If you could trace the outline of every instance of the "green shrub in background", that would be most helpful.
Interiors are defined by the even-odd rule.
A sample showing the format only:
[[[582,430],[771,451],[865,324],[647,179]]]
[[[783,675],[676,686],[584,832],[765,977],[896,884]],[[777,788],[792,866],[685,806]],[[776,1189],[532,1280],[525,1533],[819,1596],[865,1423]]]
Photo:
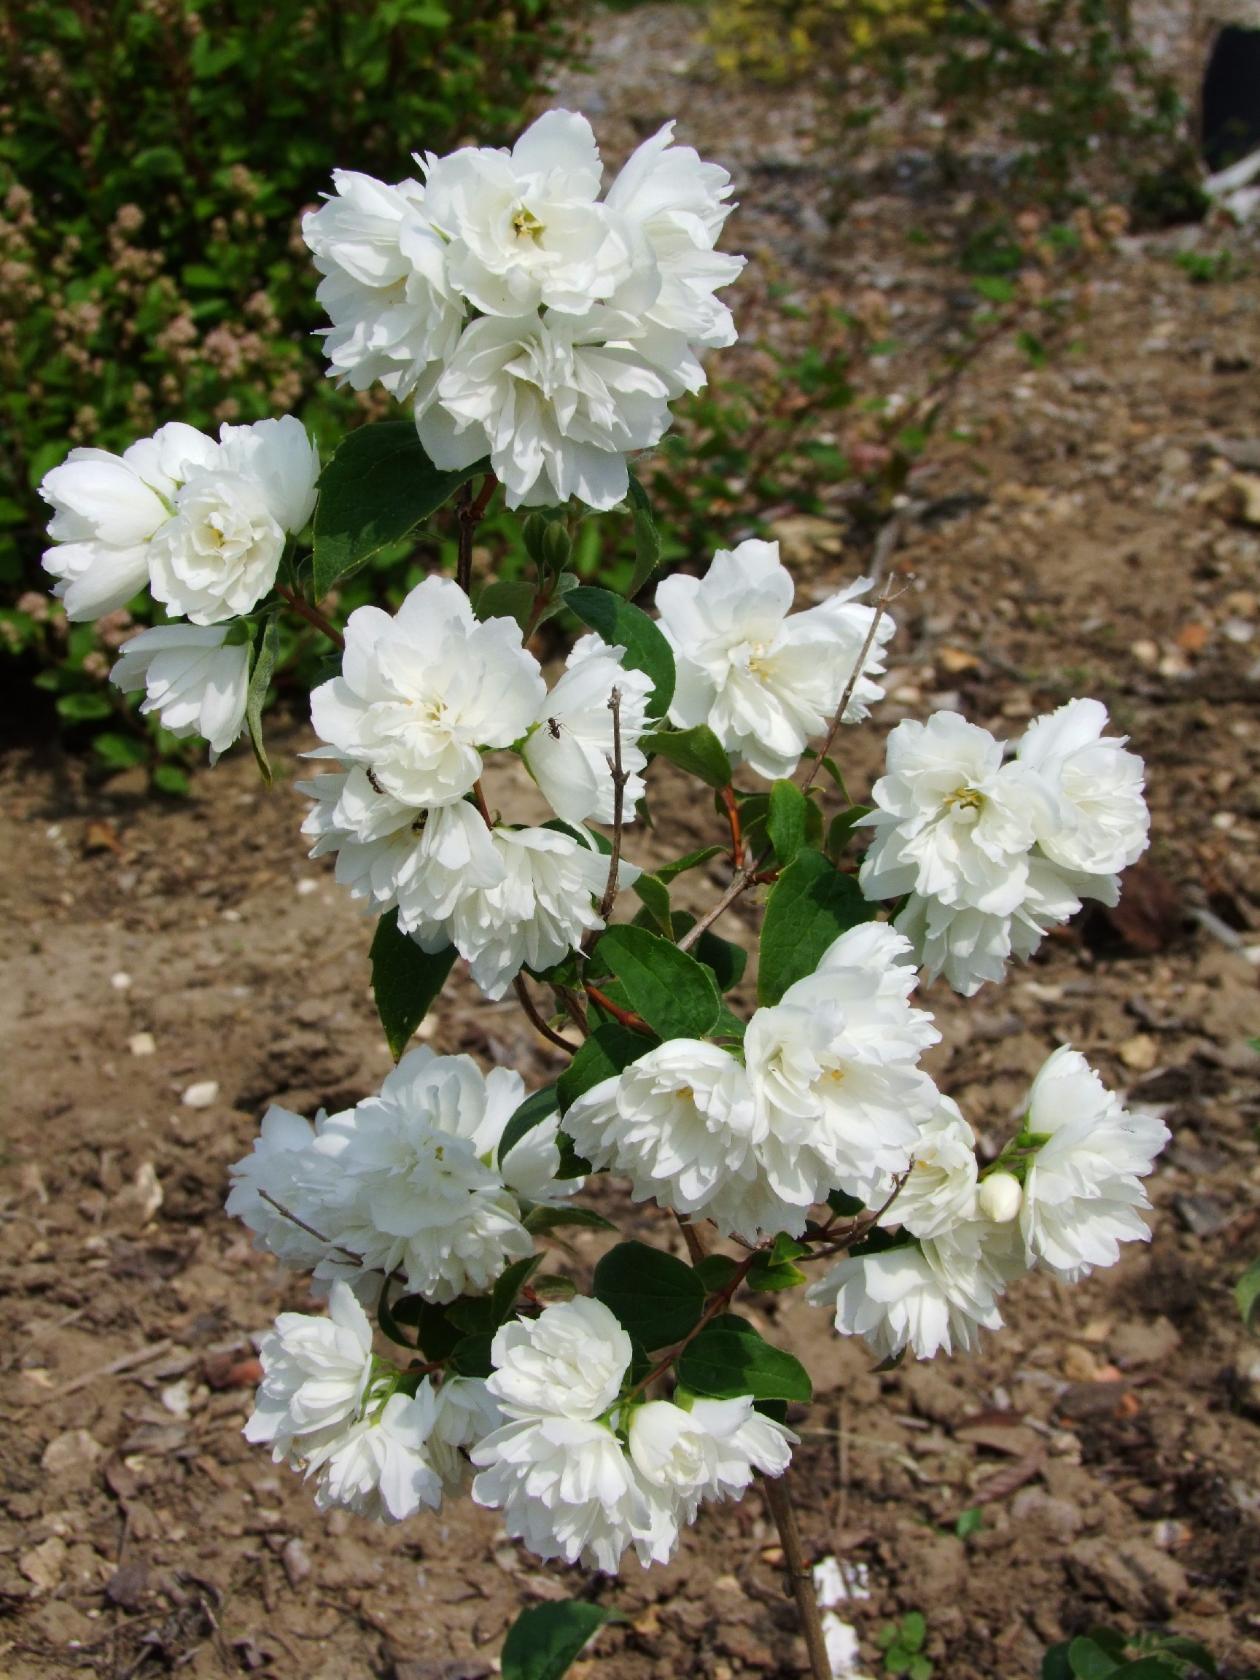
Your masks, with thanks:
[[[298,231],[299,211],[326,188],[333,165],[398,178],[410,148],[445,150],[467,137],[496,145],[519,130],[523,110],[567,40],[571,0],[358,0],[87,0],[5,0],[0,16],[0,590],[46,587],[38,567],[44,511],[33,486],[76,443],[119,449],[172,417],[203,427],[300,408],[317,435],[333,419],[342,427],[354,400],[331,389],[311,330],[320,325],[311,262]],[[8,620],[7,643],[29,642],[25,616]]]

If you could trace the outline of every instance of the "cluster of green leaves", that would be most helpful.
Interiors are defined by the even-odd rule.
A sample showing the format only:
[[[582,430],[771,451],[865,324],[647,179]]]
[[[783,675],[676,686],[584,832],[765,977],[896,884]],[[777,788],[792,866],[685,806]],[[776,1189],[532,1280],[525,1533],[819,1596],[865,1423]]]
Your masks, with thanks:
[[[1043,1680],[1214,1680],[1223,1673],[1212,1654],[1198,1641],[1168,1633],[1142,1633],[1130,1636],[1110,1627],[1095,1627],[1088,1633],[1052,1647],[1045,1655],[1041,1672]],[[1235,1674],[1234,1680],[1260,1680],[1260,1670],[1252,1669],[1243,1674]]]
[[[298,217],[326,189],[334,166],[398,179],[413,148],[444,150],[470,137],[498,145],[518,132],[528,103],[569,41],[570,0],[467,0],[347,0],[321,9],[297,0],[159,0],[135,7],[49,6],[18,0],[0,13],[5,116],[0,135],[0,258],[6,265],[6,318],[0,342],[0,583],[35,580],[42,518],[33,487],[75,441],[117,449],[168,418],[208,427],[224,417],[249,421],[316,397],[304,414],[330,437],[357,409],[326,386],[318,339],[313,269],[296,233]]]
[[[889,1676],[906,1676],[908,1680],[931,1680],[935,1665],[922,1653],[927,1635],[926,1620],[921,1612],[911,1610],[894,1623],[887,1624],[881,1629],[876,1642],[883,1655],[883,1670]]]

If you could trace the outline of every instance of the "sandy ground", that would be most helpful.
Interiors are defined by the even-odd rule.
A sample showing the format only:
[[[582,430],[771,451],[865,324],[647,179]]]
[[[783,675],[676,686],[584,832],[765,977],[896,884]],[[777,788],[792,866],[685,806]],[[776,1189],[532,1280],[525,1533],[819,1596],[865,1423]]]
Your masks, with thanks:
[[[1100,293],[1077,354],[1039,373],[1000,352],[970,382],[959,409],[980,440],[939,457],[915,485],[896,564],[904,579],[889,698],[875,725],[844,740],[844,766],[856,795],[877,771],[885,727],[948,702],[1001,732],[1079,691],[1100,695],[1149,764],[1155,838],[1117,917],[1078,924],[969,1006],[938,986],[926,995],[946,1034],[933,1069],[989,1142],[999,1141],[1031,1074],[1057,1042],[1075,1043],[1133,1100],[1159,1107],[1175,1137],[1154,1181],[1154,1241],[1081,1287],[1034,1278],[1011,1293],[1007,1329],[977,1356],[882,1373],[807,1306],[758,1297],[749,1314],[811,1366],[818,1401],[800,1416],[795,1483],[809,1549],[845,1559],[868,1674],[879,1671],[874,1636],[896,1614],[921,1610],[938,1676],[1034,1676],[1045,1643],[1099,1619],[1175,1627],[1206,1639],[1237,1668],[1260,1660],[1260,1343],[1239,1324],[1230,1289],[1260,1247],[1257,1058],[1260,903],[1255,881],[1260,755],[1260,525],[1243,520],[1225,445],[1260,438],[1255,278],[1193,288],[1156,239],[1130,246]],[[299,1484],[241,1441],[254,1340],[279,1309],[303,1306],[304,1286],[257,1255],[221,1212],[227,1165],[246,1151],[266,1103],[342,1106],[373,1089],[389,1065],[368,994],[368,928],[302,848],[292,768],[307,735],[280,722],[274,744],[290,773],[268,794],[242,753],[197,778],[188,802],[158,803],[121,777],[102,786],[49,744],[12,752],[0,773],[4,1131],[0,1195],[5,1383],[0,1393],[0,1672],[9,1677],[298,1674],[309,1680],[470,1680],[491,1673],[503,1631],[522,1604],[585,1593],[622,1608],[629,1623],[602,1636],[597,1672],[614,1680],[797,1675],[804,1659],[761,1500],[706,1513],[671,1566],[610,1581],[535,1562],[471,1505],[387,1531],[315,1512]],[[844,286],[879,278],[911,307],[927,282],[907,266],[902,199],[875,189],[836,235],[818,217],[809,100],[715,86],[698,72],[685,7],[619,13],[565,98],[590,110],[615,151],[681,109],[685,137],[732,165],[745,206],[730,243]],[[555,1055],[507,1005],[479,1007],[462,981],[425,1026],[435,1047],[517,1066],[532,1085],[555,1073]],[[805,595],[851,578],[863,559],[814,532],[793,546]],[[665,785],[658,801],[678,849],[721,834]],[[581,1281],[601,1246],[585,1234],[563,1264]],[[965,1541],[953,1526],[973,1506],[984,1520]],[[190,1086],[216,1083],[209,1106],[188,1106]],[[636,1209],[625,1234],[652,1229],[652,1214]]]

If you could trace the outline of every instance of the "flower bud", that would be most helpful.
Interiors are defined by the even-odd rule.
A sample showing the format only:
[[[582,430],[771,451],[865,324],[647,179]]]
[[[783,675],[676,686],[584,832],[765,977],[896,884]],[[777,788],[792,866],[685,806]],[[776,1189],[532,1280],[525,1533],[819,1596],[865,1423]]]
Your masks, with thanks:
[[[1008,1223],[1017,1217],[1020,1211],[1023,1195],[1020,1183],[1012,1174],[1004,1171],[997,1171],[984,1178],[978,1188],[978,1208],[983,1217],[996,1224]]]

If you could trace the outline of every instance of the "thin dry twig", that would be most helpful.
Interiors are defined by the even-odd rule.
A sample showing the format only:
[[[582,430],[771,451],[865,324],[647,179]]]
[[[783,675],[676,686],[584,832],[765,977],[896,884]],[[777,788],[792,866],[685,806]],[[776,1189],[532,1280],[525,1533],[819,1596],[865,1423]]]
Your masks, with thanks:
[[[111,1361],[73,1379],[58,1390],[59,1396],[64,1396],[75,1392],[96,1382],[105,1377],[121,1374],[161,1356],[171,1349],[172,1344],[169,1339],[164,1339]]]
[[[613,785],[613,829],[607,881],[598,911],[600,920],[606,922],[616,898],[624,827],[624,795],[629,776],[623,766],[620,712],[622,695],[618,688],[613,686],[607,703],[612,715],[613,752],[609,761]]]
[[[891,575],[885,582],[875,605],[873,616],[856,661],[847,681],[823,744],[817,752],[801,785],[803,791],[807,791],[821,770],[824,760],[830,753],[843,722],[844,716],[874,643],[879,626],[892,598],[892,580]]]

